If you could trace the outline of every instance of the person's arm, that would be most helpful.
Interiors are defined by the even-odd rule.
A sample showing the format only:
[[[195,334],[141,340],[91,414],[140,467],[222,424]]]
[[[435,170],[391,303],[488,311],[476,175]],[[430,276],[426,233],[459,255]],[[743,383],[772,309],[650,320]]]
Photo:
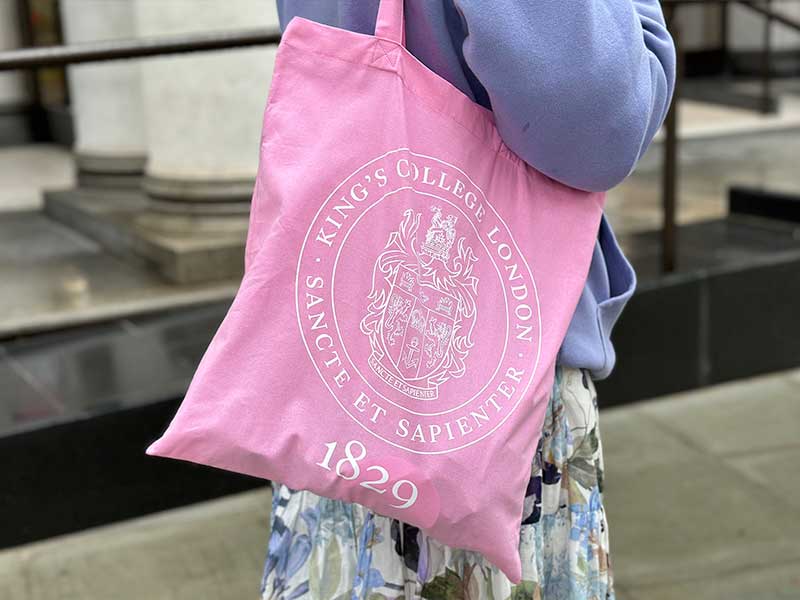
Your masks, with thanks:
[[[675,54],[673,42],[666,28],[658,0],[491,0],[454,0],[464,19],[467,35],[462,48],[467,64],[487,91],[501,136],[513,151],[539,171],[569,186],[592,191],[607,190],[619,183],[630,173],[666,117],[674,86]]]

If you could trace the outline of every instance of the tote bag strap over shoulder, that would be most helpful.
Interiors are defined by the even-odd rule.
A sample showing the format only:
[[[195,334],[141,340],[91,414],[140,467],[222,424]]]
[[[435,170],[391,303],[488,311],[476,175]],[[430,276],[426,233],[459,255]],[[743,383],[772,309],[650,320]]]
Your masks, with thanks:
[[[381,0],[376,22],[375,35],[377,37],[389,40],[405,46],[404,5],[404,0]]]

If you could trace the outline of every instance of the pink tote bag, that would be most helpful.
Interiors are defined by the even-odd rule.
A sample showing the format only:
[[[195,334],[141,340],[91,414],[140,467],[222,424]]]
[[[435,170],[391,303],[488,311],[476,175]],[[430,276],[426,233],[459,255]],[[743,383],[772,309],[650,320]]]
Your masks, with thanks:
[[[480,552],[516,582],[522,578],[518,547],[523,501],[553,379],[556,356],[584,284],[605,197],[568,188],[535,171],[502,143],[491,114],[415,59],[404,47],[403,1],[382,0],[374,36],[359,34],[296,18],[288,25],[279,48],[263,128],[259,171],[253,197],[244,279],[233,303],[200,364],[185,399],[165,434],[147,450],[150,454],[195,462],[274,480],[327,497],[360,503],[377,512],[417,526],[444,544]]]

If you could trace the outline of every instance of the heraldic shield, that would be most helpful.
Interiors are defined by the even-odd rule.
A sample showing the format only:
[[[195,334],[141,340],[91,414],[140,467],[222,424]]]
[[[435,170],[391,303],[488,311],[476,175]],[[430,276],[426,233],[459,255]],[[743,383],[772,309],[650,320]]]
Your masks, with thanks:
[[[456,215],[442,216],[441,207],[433,206],[430,226],[420,244],[418,233],[422,214],[408,209],[398,229],[390,234],[385,248],[375,263],[368,313],[361,322],[361,331],[369,336],[373,352],[369,358],[369,364],[373,372],[386,383],[414,400],[434,400],[438,398],[438,386],[451,378],[458,378],[465,373],[465,360],[473,343],[472,336],[475,320],[478,279],[473,273],[473,264],[478,259],[463,237],[457,237]]]
[[[361,505],[416,528],[448,547],[479,552],[514,582],[521,582],[520,532],[531,467],[539,443],[560,347],[585,283],[602,213],[604,195],[567,188],[526,164],[505,144],[490,113],[429,69],[404,48],[403,0],[381,0],[374,37],[294,17],[283,34],[269,93],[246,244],[244,278],[226,316],[199,365],[181,407],[164,435],[147,449],[151,455],[181,459],[283,483],[291,488]],[[326,597],[312,577],[309,595]]]

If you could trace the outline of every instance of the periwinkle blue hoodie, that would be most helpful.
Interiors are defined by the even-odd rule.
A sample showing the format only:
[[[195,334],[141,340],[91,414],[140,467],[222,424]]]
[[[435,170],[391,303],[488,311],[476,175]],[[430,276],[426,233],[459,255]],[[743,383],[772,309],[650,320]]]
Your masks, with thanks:
[[[675,52],[658,0],[405,0],[406,36],[408,51],[475,101],[492,110],[500,133],[506,144],[535,169],[569,186],[590,191],[607,191],[628,176],[662,124],[671,101],[675,72]],[[588,278],[559,355],[561,365],[589,369],[595,379],[605,378],[616,362],[610,332],[635,287],[635,273],[619,248],[608,221],[602,220]],[[296,15],[360,33],[374,33],[379,0],[277,0],[282,28]]]

